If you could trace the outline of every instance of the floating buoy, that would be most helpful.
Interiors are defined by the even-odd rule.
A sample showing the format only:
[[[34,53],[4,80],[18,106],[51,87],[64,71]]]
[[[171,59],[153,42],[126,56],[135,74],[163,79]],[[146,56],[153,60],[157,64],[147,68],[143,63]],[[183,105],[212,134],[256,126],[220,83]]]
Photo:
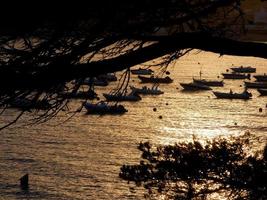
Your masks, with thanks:
[[[267,109],[267,104],[265,106]]]
[[[160,114],[159,119],[162,119],[162,116]]]
[[[229,72],[229,69],[226,69],[226,72]]]
[[[167,102],[166,105],[169,105]]]
[[[96,98],[99,102],[100,98],[99,97]]]
[[[242,85],[239,86],[242,87]]]
[[[135,82],[135,80],[132,80],[132,82]]]
[[[178,86],[176,89],[179,90]]]
[[[157,110],[157,108],[153,108],[153,111],[156,112]]]
[[[170,72],[168,71],[166,71],[166,75],[170,75]]]
[[[28,180],[29,180],[29,176],[30,175],[26,174],[19,179],[20,181],[20,186],[22,190],[28,190],[29,189],[29,185]]]
[[[220,76],[217,76],[217,78],[220,78]]]
[[[262,108],[259,108],[259,112],[262,112]]]
[[[235,125],[237,125],[236,121],[234,124]]]

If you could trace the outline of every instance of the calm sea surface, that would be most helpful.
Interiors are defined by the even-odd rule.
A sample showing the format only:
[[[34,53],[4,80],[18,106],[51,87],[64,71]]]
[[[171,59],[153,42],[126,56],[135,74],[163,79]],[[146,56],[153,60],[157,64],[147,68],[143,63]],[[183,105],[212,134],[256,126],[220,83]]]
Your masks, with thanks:
[[[226,100],[216,99],[211,91],[197,92],[182,92],[179,82],[190,82],[193,76],[198,77],[201,69],[203,78],[214,79],[232,65],[248,65],[255,66],[259,74],[267,72],[267,60],[250,57],[218,56],[220,55],[207,52],[198,53],[195,51],[178,60],[176,64],[168,69],[174,82],[168,85],[159,85],[165,93],[160,96],[144,96],[141,102],[133,103],[123,103],[128,110],[127,114],[120,116],[86,116],[84,111],[65,123],[60,116],[44,124],[33,126],[24,126],[28,122],[28,115],[24,117],[19,123],[10,128],[0,132],[0,200],[31,199],[63,200],[90,199],[143,199],[143,188],[135,188],[120,179],[118,175],[122,164],[133,164],[139,161],[140,153],[136,147],[140,141],[150,141],[155,144],[172,144],[180,141],[191,140],[194,136],[202,140],[209,139],[219,136],[229,137],[241,135],[248,131],[252,134],[251,139],[252,148],[257,149],[267,142],[267,97],[260,97],[256,90],[251,90],[253,96],[252,100],[245,101],[241,100]],[[214,88],[215,91],[242,91],[243,80],[226,80],[224,88]],[[25,173],[30,173],[30,189],[28,193],[21,191],[18,184],[18,179]],[[1,122],[7,122],[15,113],[14,109],[1,116]],[[138,79],[132,75],[131,85],[140,86]],[[108,91],[108,88],[100,88],[96,90],[101,97],[103,92]],[[155,113],[152,108],[158,108]],[[117,85],[112,83],[111,88]],[[73,103],[79,105],[79,101]],[[259,112],[260,107],[263,111]]]

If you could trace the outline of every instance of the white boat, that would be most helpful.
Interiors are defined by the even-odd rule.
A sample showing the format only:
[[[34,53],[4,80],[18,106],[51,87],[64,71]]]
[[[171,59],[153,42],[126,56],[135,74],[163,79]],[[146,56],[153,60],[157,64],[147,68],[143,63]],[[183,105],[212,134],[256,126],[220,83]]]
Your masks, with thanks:
[[[140,75],[150,75],[154,73],[154,71],[150,69],[146,69],[138,68],[140,69],[135,69],[131,70],[132,75],[133,74]]]
[[[133,92],[129,93],[131,94],[127,94],[117,93],[111,94],[103,93],[104,98],[105,97],[107,101],[140,101],[141,99],[141,98],[137,93]]]
[[[159,95],[165,93],[159,89],[158,88],[157,86],[154,87],[153,85],[152,88],[146,87],[148,86],[144,86],[141,88],[137,88],[133,86],[130,86],[130,89],[134,92],[138,94],[149,95]]]
[[[107,103],[103,102],[98,103],[94,104],[86,102],[84,105],[84,106],[87,110],[87,114],[122,114],[128,111],[122,106],[124,105],[116,105],[118,104],[112,105],[108,105]]]
[[[250,66],[244,67],[245,66],[242,66],[238,67],[232,67],[231,70],[237,73],[255,73],[256,72],[256,68]]]
[[[230,90],[231,91],[226,93],[224,92],[215,92],[215,91],[213,92],[216,97],[220,99],[250,99],[252,96],[253,95],[246,90],[244,92],[240,93],[234,93]]]
[[[180,83],[180,84],[184,89],[185,90],[191,91],[206,90],[213,90],[208,86],[206,85],[193,82],[191,83]]]

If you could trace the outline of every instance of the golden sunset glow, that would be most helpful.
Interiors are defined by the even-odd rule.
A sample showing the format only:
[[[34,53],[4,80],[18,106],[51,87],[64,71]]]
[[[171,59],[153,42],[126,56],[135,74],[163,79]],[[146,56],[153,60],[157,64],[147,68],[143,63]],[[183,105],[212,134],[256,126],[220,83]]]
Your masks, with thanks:
[[[14,4],[11,0],[1,4],[0,23],[0,200],[138,200],[152,199],[169,200],[218,200],[260,200],[267,199],[267,12],[267,0],[192,0],[188,1],[174,0],[111,0],[84,0],[81,2],[67,1],[58,5],[54,2],[43,1],[34,3],[24,2]]]

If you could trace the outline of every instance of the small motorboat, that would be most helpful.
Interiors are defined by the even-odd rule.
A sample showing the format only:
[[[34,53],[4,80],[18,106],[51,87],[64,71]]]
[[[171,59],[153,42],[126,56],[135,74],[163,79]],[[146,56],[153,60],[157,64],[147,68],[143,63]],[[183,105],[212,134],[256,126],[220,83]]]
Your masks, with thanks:
[[[89,78],[85,79],[83,83],[81,84],[83,85],[87,85],[102,86],[108,86],[109,83],[106,79],[102,78],[103,79],[99,78],[93,77],[95,78]]]
[[[236,73],[222,73],[222,74],[225,80],[226,79],[250,79],[250,74],[246,74]]]
[[[260,94],[262,96],[267,96],[267,89],[257,89],[257,90]]]
[[[248,82],[244,81],[245,87],[248,88],[267,88],[267,82]]]
[[[171,83],[173,82],[173,78],[172,80],[169,76],[163,77],[165,78],[159,77],[155,77],[153,76],[149,77],[141,76],[139,75],[138,77],[141,81],[143,83],[166,83],[166,84]]]
[[[97,98],[97,94],[92,90],[90,89],[87,91],[77,91],[76,93],[70,92],[61,94],[61,96],[66,97],[64,98],[75,99],[89,99],[91,100]]]
[[[126,112],[128,112],[127,111],[123,105],[116,105],[118,104],[112,105],[108,105],[107,103],[103,102],[98,103],[94,104],[86,102],[84,105],[84,106],[87,110],[87,114],[122,114]]]
[[[252,96],[253,95],[246,90],[244,92],[240,93],[234,93],[230,90],[231,91],[226,93],[224,92],[215,92],[215,91],[213,92],[216,97],[220,99],[250,99]]]
[[[264,75],[256,75],[252,76],[256,79],[256,81],[262,82],[266,82],[267,80],[267,74],[262,74]]]
[[[185,89],[183,90],[191,91],[206,90],[213,90],[208,86],[206,85],[193,82],[191,83],[180,83],[180,85]]]
[[[222,87],[224,86],[224,84],[223,80],[218,81],[216,80],[198,79],[193,78],[193,82],[199,84],[205,85],[207,86]]]
[[[152,88],[146,87],[148,86],[144,86],[141,88],[137,88],[133,86],[130,86],[130,88],[134,93],[146,95],[159,95],[165,93],[159,89],[158,88],[157,86],[154,87],[153,85]]]
[[[113,73],[106,73],[108,74],[103,74],[98,76],[97,79],[100,80],[105,80],[109,82],[113,82],[117,81],[117,78],[115,74]]]
[[[250,66],[244,67],[245,66],[241,66],[239,67],[234,67],[230,68],[231,70],[237,73],[255,73],[256,72],[256,68]]]
[[[45,110],[51,107],[50,103],[46,100],[45,99],[41,100],[34,101],[34,100],[24,97],[18,97],[13,100],[9,102],[9,107],[14,108],[25,110],[29,110],[33,109],[40,110]]]
[[[140,69],[135,69],[131,70],[131,73],[137,75],[150,75],[154,73],[154,71],[150,69],[146,69],[138,68]]]
[[[105,97],[107,101],[140,101],[142,99],[137,93],[133,92],[131,92],[131,93],[127,95],[128,94],[117,93],[111,94],[103,93],[104,98]]]

